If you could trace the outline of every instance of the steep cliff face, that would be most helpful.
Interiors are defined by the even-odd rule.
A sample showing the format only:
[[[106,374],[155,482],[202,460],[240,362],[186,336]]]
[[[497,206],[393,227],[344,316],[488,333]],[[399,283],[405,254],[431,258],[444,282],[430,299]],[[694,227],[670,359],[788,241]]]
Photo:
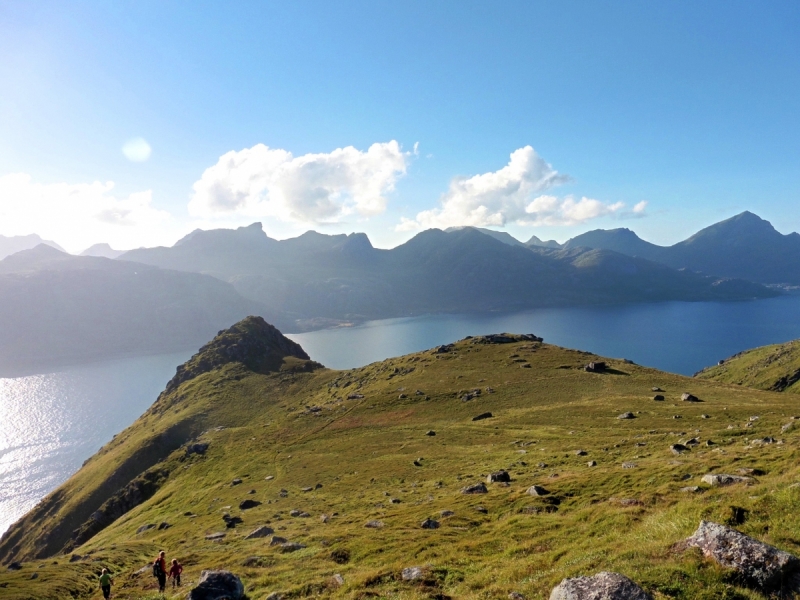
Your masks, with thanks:
[[[9,529],[0,540],[0,562],[41,558],[78,547],[121,516],[148,499],[167,481],[184,453],[176,452],[209,427],[234,423],[241,416],[202,387],[199,393],[186,394],[182,387],[203,376],[214,373],[227,380],[239,380],[253,374],[281,377],[317,370],[322,366],[312,361],[299,345],[285,337],[261,317],[249,317],[222,331],[187,362],[179,366],[175,375],[150,409],[136,422],[99,451],[71,479],[45,498],[29,513]]]

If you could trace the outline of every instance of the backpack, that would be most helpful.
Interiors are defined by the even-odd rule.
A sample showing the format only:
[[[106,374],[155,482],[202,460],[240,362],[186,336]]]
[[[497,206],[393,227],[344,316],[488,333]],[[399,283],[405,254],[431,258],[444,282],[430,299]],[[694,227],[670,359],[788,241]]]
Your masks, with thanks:
[[[161,566],[160,560],[156,559],[156,560],[153,564],[153,577],[159,578],[163,573]]]

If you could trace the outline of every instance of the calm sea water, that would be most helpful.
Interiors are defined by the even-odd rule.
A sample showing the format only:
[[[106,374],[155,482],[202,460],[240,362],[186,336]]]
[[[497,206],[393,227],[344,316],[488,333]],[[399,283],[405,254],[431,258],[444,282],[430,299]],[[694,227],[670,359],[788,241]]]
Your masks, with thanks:
[[[628,358],[640,364],[689,375],[743,349],[800,338],[800,294],[766,300],[734,303],[668,303],[627,306],[536,310],[512,314],[472,315],[448,315],[375,321],[360,326],[290,335],[316,360],[332,368],[349,368],[447,343],[471,335],[501,332],[536,333],[550,343],[591,351],[610,357]],[[0,533],[77,470],[83,461],[144,412],[174,373],[175,368],[192,354],[184,353],[119,360],[66,369],[55,373],[14,378],[0,379]]]
[[[38,500],[62,483],[115,434],[127,427],[151,405],[173,375],[176,367],[190,356],[191,352],[123,359],[70,368],[53,373],[13,378],[0,378],[0,533],[36,504]]]
[[[472,335],[504,332],[533,333],[542,337],[547,343],[594,352],[608,357],[627,358],[639,364],[688,375],[748,348],[800,338],[800,293],[770,299],[747,302],[701,303],[672,302],[651,304],[559,309],[540,309],[510,314],[468,315],[443,315],[373,321],[360,326],[288,335],[302,346],[311,357],[329,367],[340,369],[356,367],[393,356],[419,351]]]

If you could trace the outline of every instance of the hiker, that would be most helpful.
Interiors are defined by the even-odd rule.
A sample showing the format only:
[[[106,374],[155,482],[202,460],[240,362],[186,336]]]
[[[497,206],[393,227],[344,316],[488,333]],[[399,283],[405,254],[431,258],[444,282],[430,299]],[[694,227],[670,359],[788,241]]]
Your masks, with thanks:
[[[163,594],[165,590],[167,574],[165,556],[165,552],[160,550],[158,557],[153,564],[153,576],[157,578],[159,586],[159,593]]]
[[[103,568],[99,580],[100,585],[103,595],[104,599],[108,600],[110,596],[113,579],[110,575],[107,568]]]
[[[169,576],[172,580],[172,584],[173,590],[177,584],[177,586],[181,586],[181,581],[180,577],[183,569],[176,559],[172,559]]]

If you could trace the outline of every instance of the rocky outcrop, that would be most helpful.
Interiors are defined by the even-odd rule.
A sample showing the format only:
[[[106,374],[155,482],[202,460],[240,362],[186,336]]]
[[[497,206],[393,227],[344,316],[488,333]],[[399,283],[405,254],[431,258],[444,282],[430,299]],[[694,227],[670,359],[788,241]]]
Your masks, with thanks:
[[[221,570],[203,570],[197,586],[191,590],[188,596],[188,600],[241,600],[244,596],[244,586],[238,576],[229,571]]]
[[[611,572],[601,572],[591,577],[580,577],[564,579],[551,593],[550,600],[652,600],[651,596],[635,583],[623,575]]]
[[[261,372],[275,371],[279,369],[285,357],[292,357],[308,361],[311,360],[300,345],[288,339],[276,328],[266,322],[263,318],[251,316],[244,319],[226,330],[220,331],[215,338],[203,346],[189,361],[178,367],[175,375],[170,381],[162,394],[168,394],[175,390],[183,383],[205,373],[230,363],[237,362],[254,371]],[[309,368],[320,367],[317,363],[309,362]]]
[[[724,486],[739,483],[743,483],[748,484],[754,481],[752,477],[723,474],[707,474],[702,477],[701,481],[709,485],[716,486]]]
[[[800,591],[800,559],[791,554],[759,541],[728,527],[713,522],[701,521],[699,527],[692,536],[685,540],[683,544],[686,548],[693,547],[699,548],[703,555],[714,560],[724,567],[734,569],[747,584],[767,594],[778,593],[785,595]]]

